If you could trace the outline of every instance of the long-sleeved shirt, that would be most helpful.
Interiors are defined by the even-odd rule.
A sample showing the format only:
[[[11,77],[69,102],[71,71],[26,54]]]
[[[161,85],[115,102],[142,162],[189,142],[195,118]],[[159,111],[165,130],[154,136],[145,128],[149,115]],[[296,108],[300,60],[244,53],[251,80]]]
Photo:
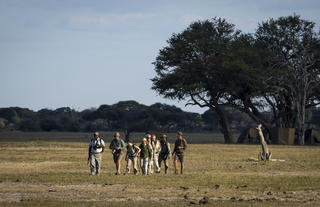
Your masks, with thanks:
[[[149,145],[150,144],[143,145],[145,144],[140,144],[139,148],[141,149],[140,154],[140,158],[151,158],[152,156],[152,151]]]
[[[151,141],[151,144],[150,142],[152,149],[152,154],[155,155],[159,154],[161,150],[161,148],[160,141],[156,140],[157,141]]]

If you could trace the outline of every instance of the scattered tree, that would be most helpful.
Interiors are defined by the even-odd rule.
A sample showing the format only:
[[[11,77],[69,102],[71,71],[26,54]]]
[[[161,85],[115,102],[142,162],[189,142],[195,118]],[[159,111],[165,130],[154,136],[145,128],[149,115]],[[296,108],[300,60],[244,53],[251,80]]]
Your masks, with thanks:
[[[271,19],[260,24],[257,30],[256,35],[257,39],[261,45],[270,51],[269,56],[265,56],[269,66],[270,76],[268,77],[269,85],[272,90],[273,96],[268,101],[271,107],[277,110],[281,115],[282,121],[286,121],[285,125],[291,127],[295,127],[299,144],[304,145],[305,120],[306,108],[319,105],[319,98],[317,92],[319,89],[320,66],[319,68],[320,58],[320,34],[315,32],[315,23],[301,19],[300,16],[294,15],[293,16],[283,17],[276,19]]]
[[[188,100],[188,105],[196,105],[209,108],[215,111],[219,118],[219,121],[226,143],[233,143],[233,138],[228,120],[223,107],[226,96],[226,80],[230,73],[224,65],[226,57],[230,52],[232,41],[238,36],[240,32],[234,29],[234,25],[221,18],[215,18],[211,20],[199,21],[193,23],[185,30],[178,34],[173,34],[171,38],[167,41],[169,45],[160,50],[159,54],[154,62],[156,75],[152,80],[153,84],[152,89],[157,91],[158,93],[166,98],[182,100]]]

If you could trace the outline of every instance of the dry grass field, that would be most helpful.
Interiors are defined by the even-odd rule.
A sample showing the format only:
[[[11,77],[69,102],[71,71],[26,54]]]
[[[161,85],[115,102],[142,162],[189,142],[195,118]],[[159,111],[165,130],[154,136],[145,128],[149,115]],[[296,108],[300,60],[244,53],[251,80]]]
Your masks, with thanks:
[[[186,166],[185,175],[175,175],[173,171],[172,160],[170,160],[170,169],[168,174],[159,174],[147,176],[137,175],[125,175],[115,176],[111,152],[107,149],[103,155],[102,175],[98,176],[89,176],[89,168],[87,164],[87,142],[75,142],[71,140],[51,141],[45,141],[41,139],[25,141],[21,139],[13,139],[9,142],[4,136],[0,136],[0,206],[81,206],[196,206],[200,205],[211,206],[320,206],[320,147],[304,146],[269,146],[274,158],[284,159],[286,162],[249,162],[248,157],[257,157],[261,146],[255,145],[194,144],[190,144],[185,156]],[[122,172],[124,172],[125,162],[122,161]]]

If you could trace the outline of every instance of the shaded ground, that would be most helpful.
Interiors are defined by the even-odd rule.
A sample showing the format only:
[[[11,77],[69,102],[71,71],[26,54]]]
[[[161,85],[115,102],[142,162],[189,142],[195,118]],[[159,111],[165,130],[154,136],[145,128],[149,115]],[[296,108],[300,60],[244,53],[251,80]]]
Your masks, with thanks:
[[[80,132],[24,132],[16,131],[10,132],[12,131],[5,132],[0,132],[0,142],[6,142],[9,140],[16,142],[32,141],[36,141],[36,142],[40,141],[63,142],[89,142],[90,138],[92,138],[92,133]],[[188,139],[188,143],[196,144],[209,143],[224,143],[223,134],[219,133],[183,133]],[[145,133],[137,132],[132,132],[130,135],[132,140],[135,142],[140,142]],[[114,132],[100,132],[101,137],[107,142],[109,142],[112,140]],[[169,141],[174,143],[176,137],[176,133],[167,133],[168,139]],[[121,137],[124,137],[124,134],[120,131]],[[238,134],[235,134],[235,137],[238,137]]]

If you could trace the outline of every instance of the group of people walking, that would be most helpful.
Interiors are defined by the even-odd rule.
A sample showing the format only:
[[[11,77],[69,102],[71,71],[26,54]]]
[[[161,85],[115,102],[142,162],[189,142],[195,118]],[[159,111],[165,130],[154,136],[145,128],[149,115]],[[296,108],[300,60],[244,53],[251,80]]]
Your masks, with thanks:
[[[121,162],[125,154],[126,166],[125,174],[131,173],[131,166],[134,174],[137,175],[140,168],[142,175],[147,175],[155,173],[160,173],[161,169],[161,164],[164,163],[164,172],[167,173],[169,168],[167,160],[172,156],[175,169],[175,174],[178,174],[178,160],[181,164],[180,173],[183,174],[184,168],[184,152],[187,147],[187,141],[183,137],[183,132],[177,132],[177,139],[175,143],[174,150],[172,151],[166,135],[164,134],[158,137],[149,133],[143,138],[141,144],[138,146],[133,143],[131,139],[127,139],[126,143],[120,137],[120,133],[116,132],[113,139],[110,144],[109,149],[111,150],[116,169],[116,175],[120,175],[121,171]],[[91,175],[99,175],[100,173],[102,157],[105,147],[105,142],[99,137],[99,133],[95,131],[94,135],[89,144],[88,162],[90,163],[90,171]]]

